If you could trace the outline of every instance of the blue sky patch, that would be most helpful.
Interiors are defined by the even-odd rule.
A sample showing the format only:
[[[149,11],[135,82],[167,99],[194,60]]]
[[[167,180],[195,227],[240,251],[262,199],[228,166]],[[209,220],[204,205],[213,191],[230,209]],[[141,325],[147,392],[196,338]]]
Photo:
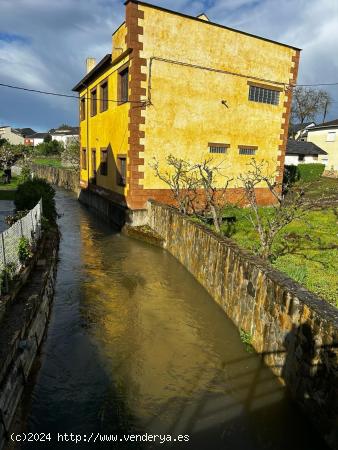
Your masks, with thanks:
[[[4,32],[0,32],[0,41],[3,41],[8,43],[17,42],[28,43],[29,41],[29,39],[27,37],[16,34],[8,33]]]

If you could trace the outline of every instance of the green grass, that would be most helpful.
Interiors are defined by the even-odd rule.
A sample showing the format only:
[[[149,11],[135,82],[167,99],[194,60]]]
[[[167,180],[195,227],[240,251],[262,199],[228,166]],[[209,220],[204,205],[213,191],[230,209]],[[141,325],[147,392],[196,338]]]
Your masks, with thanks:
[[[274,246],[274,250],[281,245],[286,233],[296,233],[303,236],[301,248],[295,253],[280,256],[271,264],[277,269],[283,272],[308,289],[337,307],[338,307],[338,217],[337,213],[338,187],[338,179],[322,178],[312,185],[307,195],[312,198],[319,197],[324,194],[326,199],[330,201],[329,205],[320,210],[308,212],[303,219],[295,221],[287,226],[277,237]],[[241,246],[257,254],[259,247],[259,238],[248,217],[249,209],[245,208],[229,207],[224,210],[224,216],[235,216],[237,220],[231,229],[225,222],[222,226],[222,233],[234,240]],[[265,207],[260,209],[260,213],[264,216],[271,214],[273,208]],[[337,248],[326,248],[333,245]],[[336,215],[334,208],[336,204]]]
[[[8,184],[2,184],[4,183],[0,182],[0,191],[11,190],[15,190],[17,187],[19,182],[19,178],[15,176],[14,175],[11,179],[11,182]],[[0,179],[2,182],[3,176],[3,172],[0,172]]]
[[[274,250],[282,241],[285,233],[297,233],[304,236],[304,242],[296,254],[288,254],[279,257],[271,264],[291,277],[311,291],[338,307],[338,217],[334,213],[332,207],[318,211],[308,212],[303,220],[296,220],[285,228],[276,239]],[[224,215],[235,216],[237,220],[231,238],[243,247],[257,253],[259,246],[259,238],[248,218],[248,210],[237,208],[227,208]],[[271,212],[271,208],[261,208],[260,213],[264,215]],[[332,244],[337,246],[333,249],[324,249]],[[228,231],[225,223],[222,227],[223,232]]]
[[[61,158],[45,157],[38,157],[40,158],[35,158],[33,161],[35,164],[47,166],[51,167],[62,168]]]

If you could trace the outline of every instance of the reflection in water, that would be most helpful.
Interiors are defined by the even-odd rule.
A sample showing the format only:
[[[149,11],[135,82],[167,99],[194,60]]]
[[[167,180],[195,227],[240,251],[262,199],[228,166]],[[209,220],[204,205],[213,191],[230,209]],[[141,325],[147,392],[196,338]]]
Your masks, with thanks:
[[[32,396],[27,428],[31,431],[87,433],[93,432],[116,433],[138,432],[143,433],[190,434],[190,443],[174,443],[170,448],[249,450],[276,449],[317,449],[325,447],[313,434],[296,407],[287,399],[283,388],[255,355],[246,352],[236,329],[205,291],[176,260],[163,250],[136,241],[114,232],[78,204],[73,196],[60,191],[58,195],[58,210],[65,213],[60,221],[62,236],[56,293],[52,317],[41,360],[41,366]],[[63,448],[63,444],[52,442],[47,448]],[[147,443],[142,448],[155,448],[154,444]],[[73,448],[90,448],[85,444],[79,444]],[[129,448],[140,448],[140,444],[132,443]]]

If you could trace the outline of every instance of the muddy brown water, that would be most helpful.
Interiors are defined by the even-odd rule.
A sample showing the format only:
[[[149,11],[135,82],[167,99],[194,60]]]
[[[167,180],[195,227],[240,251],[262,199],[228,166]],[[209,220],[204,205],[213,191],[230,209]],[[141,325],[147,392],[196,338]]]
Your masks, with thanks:
[[[321,450],[326,448],[312,427],[257,355],[246,350],[235,327],[196,280],[166,251],[123,236],[78,203],[74,195],[58,190],[57,195],[58,211],[63,214],[59,221],[62,234],[55,297],[50,323],[40,357],[40,368],[36,373],[33,389],[26,395],[24,423],[26,432],[37,438],[43,433],[50,433],[51,441],[26,443],[20,447],[24,449],[158,448],[228,450]],[[145,440],[152,434],[161,435],[156,442],[123,442],[124,436],[138,434]],[[118,437],[119,443],[88,442],[90,436],[99,434]],[[59,441],[66,432],[81,435],[81,443]],[[190,441],[178,442],[178,434]]]

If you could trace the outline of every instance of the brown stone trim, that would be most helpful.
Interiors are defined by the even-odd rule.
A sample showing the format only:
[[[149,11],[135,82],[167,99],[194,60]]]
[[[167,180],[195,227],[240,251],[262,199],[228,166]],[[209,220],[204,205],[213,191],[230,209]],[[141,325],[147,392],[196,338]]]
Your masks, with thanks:
[[[284,88],[275,86],[273,85],[264,84],[255,82],[249,80],[247,83],[249,86],[253,86],[260,87],[266,89],[277,91],[281,92],[284,91]]]
[[[291,110],[292,98],[292,88],[290,87],[286,92],[286,100],[283,105],[284,109],[282,116],[282,122],[280,138],[282,141],[278,148],[280,153],[277,158],[280,163],[278,170],[278,174],[275,180],[279,183],[282,183],[283,179],[285,158],[286,148],[287,143],[289,122]],[[290,74],[289,85],[292,86],[296,84],[298,72],[300,55],[300,51],[296,50],[291,60],[294,65],[290,70]]]
[[[128,148],[127,169],[128,201],[134,203],[134,198],[139,197],[141,192],[143,192],[143,186],[140,182],[144,176],[143,171],[140,171],[139,166],[144,164],[144,160],[140,156],[140,152],[144,152],[144,145],[142,145],[140,140],[145,137],[144,131],[140,129],[141,125],[145,123],[145,119],[142,115],[142,111],[145,109],[141,97],[146,95],[146,89],[142,87],[142,81],[146,81],[146,76],[142,71],[142,66],[146,66],[147,62],[146,59],[141,57],[141,52],[143,48],[143,44],[138,37],[143,34],[143,27],[139,25],[139,19],[143,19],[144,15],[143,11],[139,10],[138,5],[134,3],[128,3],[126,6],[126,25],[127,29],[126,42],[127,47],[132,49],[129,68],[129,100],[136,103],[132,104],[129,109],[129,120],[128,129],[129,133],[128,140]]]

